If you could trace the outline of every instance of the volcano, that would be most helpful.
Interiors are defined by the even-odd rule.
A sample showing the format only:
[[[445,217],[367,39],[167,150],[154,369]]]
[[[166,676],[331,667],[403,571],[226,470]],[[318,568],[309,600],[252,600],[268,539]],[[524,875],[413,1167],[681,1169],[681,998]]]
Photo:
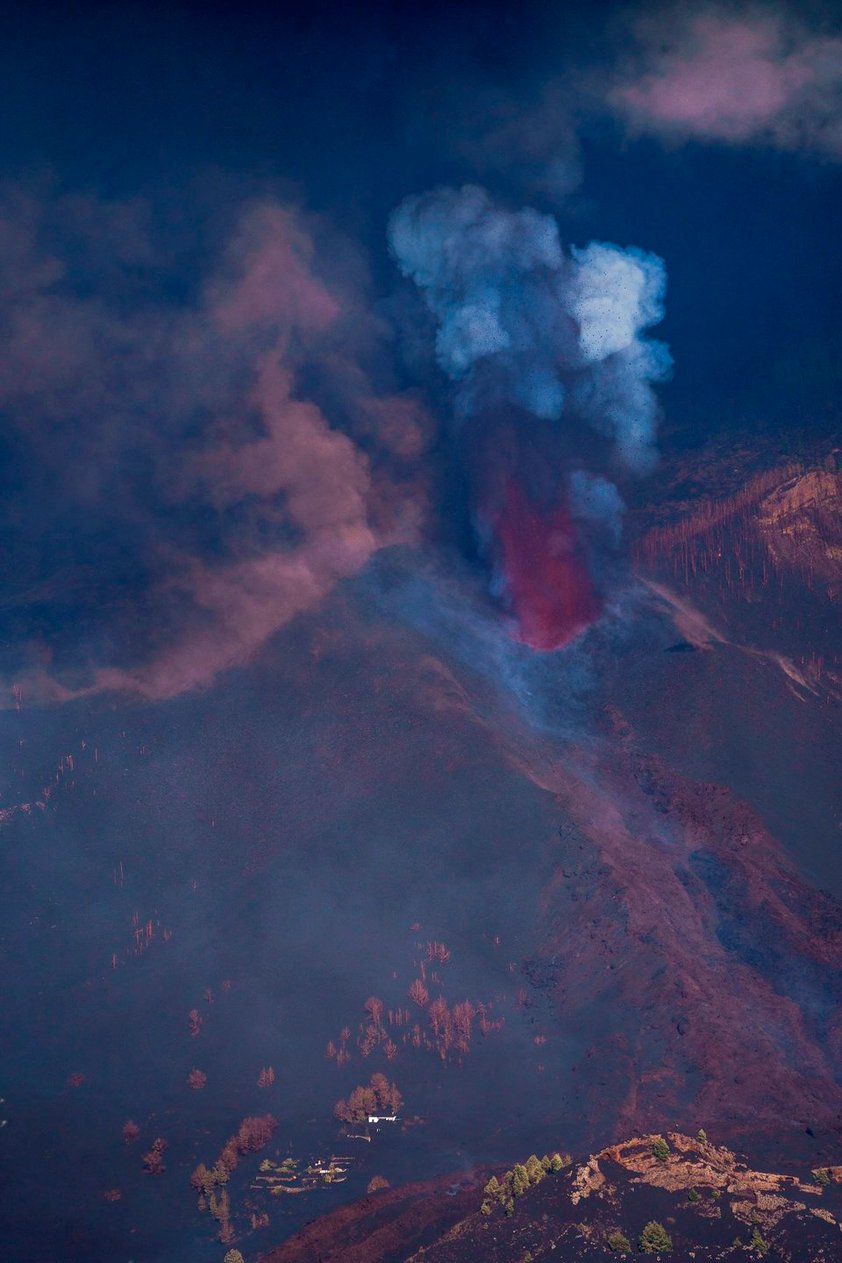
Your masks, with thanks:
[[[6,1099],[4,1184],[9,1250],[32,1257],[111,1261],[126,1240],[147,1259],[206,1260],[233,1241],[251,1254],[277,1247],[316,1215],[346,1206],[341,1233],[376,1231],[359,1206],[369,1186],[412,1184],[417,1193],[381,1195],[404,1212],[429,1179],[455,1220],[472,1212],[476,1169],[499,1170],[532,1151],[586,1153],[630,1136],[675,1129],[747,1148],[764,1168],[834,1166],[842,1133],[842,888],[837,867],[841,704],[833,482],[807,467],[773,470],[724,499],[642,519],[632,618],[602,617],[563,508],[545,516],[512,490],[498,525],[501,558],[523,641],[546,651],[592,627],[585,646],[536,655],[465,613],[459,638],[411,618],[419,604],[390,604],[419,566],[414,554],[396,554],[388,581],[352,581],[211,690],[165,703],[125,705],[90,697],[46,713],[26,704],[4,713],[3,878],[9,916],[2,968],[7,1019],[0,1040]],[[366,1099],[378,1074],[401,1099],[398,1123],[353,1125],[349,1101]],[[424,1244],[424,1218],[409,1217],[399,1249]],[[570,698],[555,726],[535,704],[542,696]],[[201,1183],[226,1152],[233,1164],[223,1185]],[[283,1194],[285,1160],[302,1173],[294,1195]],[[281,1193],[267,1196],[259,1163],[267,1162]]]

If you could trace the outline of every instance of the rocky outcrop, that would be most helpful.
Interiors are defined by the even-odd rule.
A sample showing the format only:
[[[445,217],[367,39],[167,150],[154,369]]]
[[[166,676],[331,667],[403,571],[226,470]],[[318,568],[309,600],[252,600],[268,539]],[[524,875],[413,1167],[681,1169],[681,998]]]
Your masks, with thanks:
[[[823,469],[813,469],[780,485],[763,498],[757,508],[757,525],[772,561],[777,567],[799,569],[811,583],[824,584],[831,599],[837,602],[842,596],[842,473]]]
[[[687,639],[680,623],[691,608],[697,623],[715,628],[716,640],[790,664],[816,688],[838,700],[842,697],[842,648],[839,635],[839,608],[842,603],[842,453],[837,451],[809,466],[790,462],[747,476],[741,486],[730,485],[717,496],[708,485],[702,500],[677,500],[658,510],[639,510],[632,556],[635,569],[673,620],[680,635]]]
[[[656,1148],[665,1138],[653,1134],[604,1149],[576,1172],[571,1199],[575,1205],[596,1191],[598,1195],[607,1190],[616,1191],[616,1176],[613,1185],[602,1168],[613,1164],[627,1174],[632,1182],[676,1193],[702,1192],[706,1190],[728,1198],[735,1216],[749,1222],[760,1222],[766,1227],[774,1227],[785,1214],[804,1210],[806,1203],[799,1198],[819,1199],[824,1187],[810,1172],[809,1178],[752,1170],[728,1148],[715,1146],[704,1139],[694,1139],[681,1133],[667,1132],[665,1140],[670,1152],[665,1158],[656,1156]],[[835,1180],[837,1168],[826,1168],[825,1174],[828,1181]]]
[[[757,1258],[769,1251],[777,1259],[798,1263],[807,1258],[822,1263],[838,1258],[842,1193],[839,1167],[789,1174],[753,1169],[728,1148],[709,1143],[703,1133],[695,1139],[677,1131],[663,1135],[647,1134],[604,1149],[564,1175],[542,1181],[517,1199],[510,1214],[475,1215],[449,1229],[437,1244],[411,1256],[421,1263],[461,1263],[481,1257],[489,1263],[519,1263],[522,1258],[562,1258],[568,1261],[600,1259],[642,1248],[645,1224],[667,1225],[671,1244],[667,1257],[719,1260],[745,1257],[746,1246]]]
[[[482,1182],[461,1181],[457,1206],[438,1180],[393,1190],[380,1201],[369,1198],[318,1220],[265,1259],[264,1263],[323,1263],[358,1260],[362,1263],[521,1263],[525,1260],[562,1259],[567,1263],[597,1263],[643,1248],[646,1226],[656,1223],[672,1242],[665,1257],[715,1263],[769,1254],[781,1263],[834,1263],[839,1258],[842,1209],[842,1167],[788,1174],[754,1169],[728,1148],[678,1132],[640,1136],[600,1150],[581,1164],[534,1180],[510,1202],[482,1190]]]

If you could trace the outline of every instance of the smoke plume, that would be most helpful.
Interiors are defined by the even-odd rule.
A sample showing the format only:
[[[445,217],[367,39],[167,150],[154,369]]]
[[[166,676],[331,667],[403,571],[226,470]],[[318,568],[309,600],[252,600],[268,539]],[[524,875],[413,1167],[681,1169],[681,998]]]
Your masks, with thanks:
[[[593,547],[596,536],[617,540],[622,507],[618,490],[601,472],[587,468],[595,458],[640,474],[654,461],[657,406],[652,384],[667,375],[671,361],[666,347],[645,335],[662,317],[666,270],[660,259],[641,250],[597,242],[564,250],[555,219],[529,208],[512,211],[496,205],[482,188],[468,185],[459,190],[443,189],[406,199],[391,217],[390,247],[402,273],[416,284],[436,322],[435,350],[438,363],[453,384],[459,448],[469,467],[477,535],[515,618],[519,636],[535,648],[552,649],[566,643],[597,617],[600,605]]]
[[[281,627],[322,600],[338,582],[356,574],[382,545],[414,536],[424,506],[416,464],[429,438],[430,423],[418,398],[395,391],[386,371],[379,382],[362,365],[385,363],[362,294],[342,276],[328,283],[320,273],[312,229],[303,216],[272,198],[243,202],[189,268],[166,242],[172,230],[150,203],[57,198],[8,186],[0,197],[0,405],[5,423],[7,494],[0,521],[8,536],[24,518],[28,529],[4,580],[6,671],[55,699],[115,688],[161,699],[209,683],[219,671],[245,662]]]
[[[326,228],[270,196],[227,206],[206,241],[185,243],[149,200],[107,202],[9,186],[0,191],[0,405],[5,425],[7,494],[0,512],[0,527],[11,540],[27,522],[25,545],[6,550],[4,673],[54,699],[116,689],[161,699],[210,683],[219,672],[248,661],[273,634],[362,570],[385,545],[421,539],[435,465],[427,456],[437,428],[421,394],[404,388],[388,358],[383,320],[371,316],[363,270],[349,244],[326,239]],[[454,422],[446,451],[463,473],[476,545],[520,639],[545,651],[566,643],[599,616],[607,558],[619,537],[623,509],[611,469],[646,470],[653,457],[657,410],[652,385],[670,365],[666,348],[644,336],[663,313],[664,267],[655,256],[602,243],[564,250],[555,220],[533,210],[503,210],[477,187],[410,198],[393,214],[388,239],[402,271],[415,282],[437,323],[436,356],[454,390]]]

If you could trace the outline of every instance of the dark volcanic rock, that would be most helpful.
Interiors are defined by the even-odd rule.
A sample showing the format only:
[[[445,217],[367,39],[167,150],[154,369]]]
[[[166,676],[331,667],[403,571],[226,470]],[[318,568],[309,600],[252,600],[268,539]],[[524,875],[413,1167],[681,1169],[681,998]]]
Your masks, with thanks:
[[[491,1168],[482,1168],[468,1174],[461,1172],[380,1192],[321,1217],[276,1249],[261,1257],[261,1263],[401,1263],[426,1244],[432,1245],[451,1225],[458,1223],[474,1211],[483,1185],[493,1172]]]
[[[672,1242],[666,1257],[694,1258],[702,1263],[768,1255],[782,1263],[830,1263],[838,1258],[842,1209],[842,1167],[783,1174],[752,1169],[728,1149],[678,1133],[667,1133],[664,1159],[656,1157],[652,1147],[662,1138],[653,1134],[604,1149],[580,1165],[540,1176],[506,1206],[507,1192],[471,1190],[459,1195],[460,1214],[443,1198],[440,1182],[428,1185],[424,1214],[417,1213],[423,1185],[395,1191],[388,1204],[364,1201],[317,1222],[262,1263],[330,1263],[341,1258],[376,1263],[519,1263],[525,1260],[604,1260],[624,1254],[623,1237],[636,1255],[647,1224],[659,1223]],[[405,1253],[394,1253],[399,1239]]]

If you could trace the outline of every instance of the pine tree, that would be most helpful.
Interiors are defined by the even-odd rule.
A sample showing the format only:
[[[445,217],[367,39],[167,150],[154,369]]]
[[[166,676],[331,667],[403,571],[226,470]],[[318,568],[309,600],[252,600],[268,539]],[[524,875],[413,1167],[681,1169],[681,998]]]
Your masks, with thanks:
[[[761,1256],[765,1256],[768,1252],[769,1246],[760,1233],[759,1228],[755,1225],[752,1232],[752,1235],[748,1244],[750,1249],[757,1250]]]
[[[656,1221],[650,1221],[644,1228],[640,1237],[640,1250],[645,1253],[661,1253],[672,1249],[672,1241],[664,1226]]]
[[[516,1164],[513,1170],[512,1179],[512,1190],[515,1197],[520,1196],[529,1188],[529,1176],[525,1166],[521,1164]]]

